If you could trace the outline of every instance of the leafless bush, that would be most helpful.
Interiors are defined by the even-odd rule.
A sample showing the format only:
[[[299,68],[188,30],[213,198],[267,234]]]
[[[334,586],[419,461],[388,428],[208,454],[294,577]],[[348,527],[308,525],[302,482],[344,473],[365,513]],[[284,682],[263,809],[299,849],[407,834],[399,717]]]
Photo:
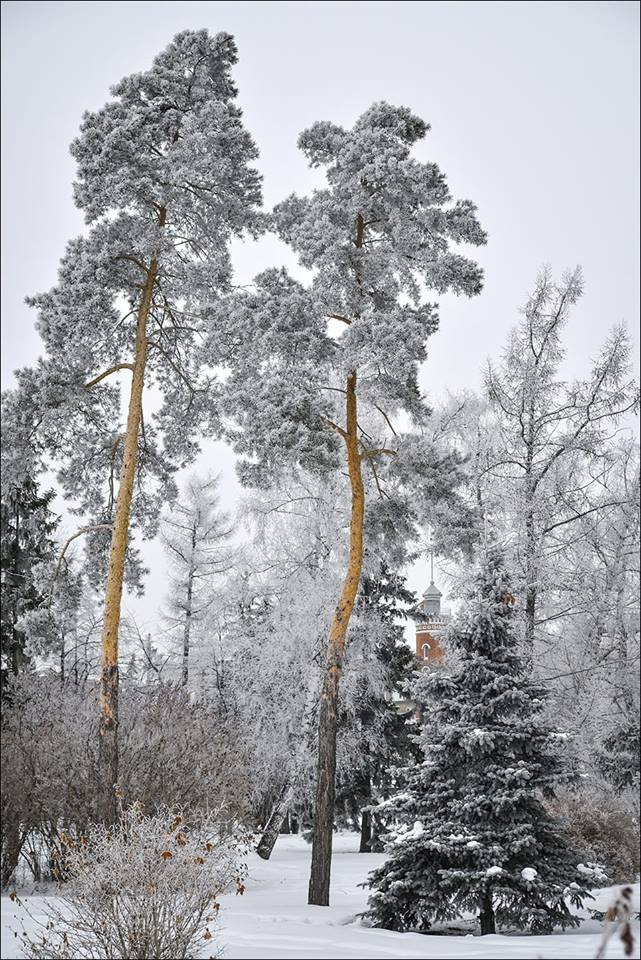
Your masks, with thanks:
[[[112,827],[93,825],[79,842],[65,837],[67,882],[60,887],[60,897],[46,903],[44,921],[36,921],[39,935],[35,938],[23,930],[20,937],[27,956],[37,960],[96,960],[122,958],[150,958],[184,960],[198,956],[205,944],[212,944],[221,893],[231,888],[242,894],[246,869],[243,861],[248,839],[239,831],[221,833],[218,818],[211,815],[188,821],[181,815],[165,809],[147,817],[138,803],[126,810],[121,809],[119,821]]]
[[[11,706],[4,709],[2,723],[2,881],[5,886],[15,872],[19,858],[34,880],[59,878],[61,832],[73,837],[81,836],[96,818],[98,722],[97,689],[91,684],[77,685],[54,674],[40,675],[24,675],[12,690]],[[138,686],[122,683],[120,713],[120,785],[126,797],[140,801],[150,813],[162,806],[206,812],[213,796],[226,817],[240,818],[248,791],[240,751],[206,702],[193,702],[184,691],[169,685]]]
[[[635,881],[640,869],[639,840],[639,821],[623,796],[614,795],[611,790],[597,784],[586,785],[581,792],[563,792],[551,804],[554,814],[563,820],[565,832],[577,848],[582,850],[594,861],[604,865],[611,883],[629,883]]]

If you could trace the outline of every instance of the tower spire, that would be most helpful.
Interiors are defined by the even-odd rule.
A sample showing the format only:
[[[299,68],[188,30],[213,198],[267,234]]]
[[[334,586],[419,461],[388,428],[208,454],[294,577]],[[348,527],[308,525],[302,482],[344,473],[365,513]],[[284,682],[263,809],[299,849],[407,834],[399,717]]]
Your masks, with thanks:
[[[440,639],[446,629],[449,615],[441,613],[441,602],[442,594],[434,582],[434,559],[433,532],[431,526],[428,530],[426,547],[429,560],[430,583],[423,595],[419,608],[422,615],[421,622],[416,625],[416,654],[419,659],[433,664],[443,661],[444,654]]]

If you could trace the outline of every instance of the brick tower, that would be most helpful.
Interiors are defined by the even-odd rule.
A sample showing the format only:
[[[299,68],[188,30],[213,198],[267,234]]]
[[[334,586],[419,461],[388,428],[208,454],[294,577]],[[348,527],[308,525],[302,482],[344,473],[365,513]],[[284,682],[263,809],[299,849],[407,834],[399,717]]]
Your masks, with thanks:
[[[441,612],[441,602],[442,592],[434,585],[433,556],[433,551],[430,551],[430,583],[419,606],[419,611],[422,616],[421,621],[416,623],[416,656],[425,665],[442,663],[444,658],[444,652],[441,639],[447,628],[450,620],[449,615]]]

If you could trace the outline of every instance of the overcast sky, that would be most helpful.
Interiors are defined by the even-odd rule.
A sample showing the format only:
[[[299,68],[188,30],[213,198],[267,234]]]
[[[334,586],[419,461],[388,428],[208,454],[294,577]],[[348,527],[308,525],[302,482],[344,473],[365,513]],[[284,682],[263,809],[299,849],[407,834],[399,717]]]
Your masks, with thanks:
[[[308,170],[296,147],[298,131],[323,118],[348,126],[376,99],[408,106],[433,126],[416,156],[436,161],[447,175],[454,197],[474,199],[490,241],[479,255],[486,277],[484,293],[473,299],[441,298],[441,328],[433,338],[421,382],[432,400],[446,389],[479,385],[483,359],[498,353],[541,264],[548,261],[557,273],[580,262],[585,270],[586,292],[567,334],[567,374],[580,376],[612,324],[625,319],[638,342],[639,288],[639,92],[638,6],[637,2],[470,2],[12,2],[2,2],[3,157],[2,354],[3,387],[11,385],[13,368],[35,361],[40,347],[24,297],[52,286],[64,244],[84,227],[72,200],[73,163],[68,151],[84,109],[97,109],[106,101],[109,86],[126,74],[145,69],[178,30],[205,28],[234,34],[240,57],[235,73],[246,123],[258,145],[268,207],[292,191],[305,192],[318,181],[318,174]],[[267,266],[290,261],[284,246],[271,237],[236,249],[237,276],[243,282]],[[231,458],[215,445],[215,458],[225,470],[225,490],[234,497]],[[412,572],[412,585],[424,587],[425,570]]]

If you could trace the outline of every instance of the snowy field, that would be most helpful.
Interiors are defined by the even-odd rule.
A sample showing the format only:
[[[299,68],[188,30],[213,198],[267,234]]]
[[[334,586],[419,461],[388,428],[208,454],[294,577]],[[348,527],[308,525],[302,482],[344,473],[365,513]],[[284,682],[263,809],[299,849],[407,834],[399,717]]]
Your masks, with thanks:
[[[356,916],[366,908],[367,891],[358,887],[369,871],[384,860],[381,854],[358,854],[356,834],[343,834],[335,839],[332,875],[332,907],[311,907],[306,904],[310,848],[300,837],[280,836],[270,862],[266,863],[253,854],[250,864],[250,877],[245,895],[223,897],[218,944],[226,960],[312,960],[389,960],[399,958],[526,958],[533,960],[569,960],[595,957],[601,934],[601,925],[587,918],[578,931],[545,936],[449,936],[402,934],[363,927]],[[2,959],[7,960],[23,956],[13,934],[19,909],[7,897],[2,897]],[[611,890],[599,892],[593,906],[605,910],[611,900]],[[607,958],[620,958],[625,955],[619,940],[609,943]],[[43,897],[27,897],[31,911],[36,914]],[[635,954],[638,958],[639,926],[635,924]]]

